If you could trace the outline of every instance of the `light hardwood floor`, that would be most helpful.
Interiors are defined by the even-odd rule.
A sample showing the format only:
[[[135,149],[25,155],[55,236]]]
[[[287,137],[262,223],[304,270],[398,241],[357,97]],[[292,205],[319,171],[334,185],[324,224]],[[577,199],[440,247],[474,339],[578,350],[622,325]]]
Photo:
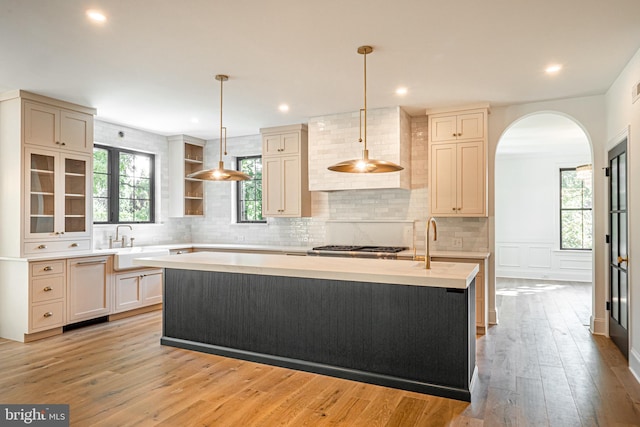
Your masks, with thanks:
[[[587,285],[517,280],[498,280],[498,305],[501,323],[478,339],[479,380],[469,403],[365,384],[297,371],[160,346],[161,314],[156,312],[67,332],[63,335],[27,344],[0,340],[0,403],[69,403],[71,410],[71,424],[75,426],[134,426],[143,425],[182,426],[314,426],[318,425],[373,426],[640,426],[640,386],[628,370],[626,360],[607,338],[589,334],[587,327],[590,305],[590,289]]]

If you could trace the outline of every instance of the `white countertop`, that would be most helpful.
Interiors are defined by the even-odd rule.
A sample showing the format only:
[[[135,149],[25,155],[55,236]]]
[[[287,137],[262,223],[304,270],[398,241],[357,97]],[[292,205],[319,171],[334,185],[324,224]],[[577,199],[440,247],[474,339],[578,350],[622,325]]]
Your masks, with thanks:
[[[133,264],[142,267],[154,267],[193,270],[295,277],[380,283],[466,289],[478,272],[478,266],[474,264],[433,262],[431,270],[425,270],[423,262],[403,260],[368,259],[364,258],[318,257],[222,252],[194,252],[185,254],[134,259]]]

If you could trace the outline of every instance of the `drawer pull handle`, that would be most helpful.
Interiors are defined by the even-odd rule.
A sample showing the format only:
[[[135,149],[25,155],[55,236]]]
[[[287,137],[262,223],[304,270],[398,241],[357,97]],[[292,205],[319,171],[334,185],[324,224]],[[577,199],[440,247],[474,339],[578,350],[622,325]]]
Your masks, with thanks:
[[[48,247],[45,245],[40,245],[36,248],[39,249],[45,249]]]
[[[54,269],[50,266],[47,266],[42,270],[47,271],[51,271]]]
[[[105,260],[89,261],[81,262],[79,262],[75,265],[88,265],[99,264],[103,264],[107,262],[106,258]]]
[[[53,290],[50,286],[46,286],[43,290],[44,292],[48,292]]]
[[[77,247],[80,246],[76,243],[73,243],[69,246],[73,248],[75,247]]]
[[[47,318],[53,316],[53,313],[51,312],[47,312],[45,313],[44,313],[43,317]]]

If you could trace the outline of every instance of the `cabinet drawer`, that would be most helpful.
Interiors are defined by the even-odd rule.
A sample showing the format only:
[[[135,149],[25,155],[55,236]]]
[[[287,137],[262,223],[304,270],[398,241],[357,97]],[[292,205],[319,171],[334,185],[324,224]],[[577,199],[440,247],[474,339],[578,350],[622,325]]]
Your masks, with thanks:
[[[64,276],[58,274],[58,276],[35,278],[31,280],[31,302],[35,303],[62,298],[64,295]]]
[[[64,305],[63,301],[54,302],[38,305],[33,305],[31,308],[31,330],[37,330],[45,329],[64,325]]]
[[[64,260],[55,260],[51,261],[36,262],[31,263],[31,273],[32,277],[37,277],[42,276],[63,274],[65,270],[65,264]]]
[[[65,252],[86,251],[91,249],[91,243],[89,239],[85,240],[76,240],[54,241],[28,242],[24,244],[24,254],[43,254],[61,252]]]

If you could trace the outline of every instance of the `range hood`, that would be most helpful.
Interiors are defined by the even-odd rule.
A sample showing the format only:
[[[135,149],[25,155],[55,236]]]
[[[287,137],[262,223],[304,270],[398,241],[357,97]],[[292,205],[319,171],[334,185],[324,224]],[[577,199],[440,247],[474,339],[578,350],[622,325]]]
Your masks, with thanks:
[[[399,107],[368,110],[368,147],[376,156],[403,166],[403,171],[380,174],[349,174],[348,179],[344,174],[327,170],[328,167],[348,158],[357,158],[361,156],[363,147],[358,141],[359,129],[359,112],[336,114],[311,118],[308,124],[309,191],[328,191],[362,189],[384,189],[393,188],[410,189],[411,131],[411,117]]]

